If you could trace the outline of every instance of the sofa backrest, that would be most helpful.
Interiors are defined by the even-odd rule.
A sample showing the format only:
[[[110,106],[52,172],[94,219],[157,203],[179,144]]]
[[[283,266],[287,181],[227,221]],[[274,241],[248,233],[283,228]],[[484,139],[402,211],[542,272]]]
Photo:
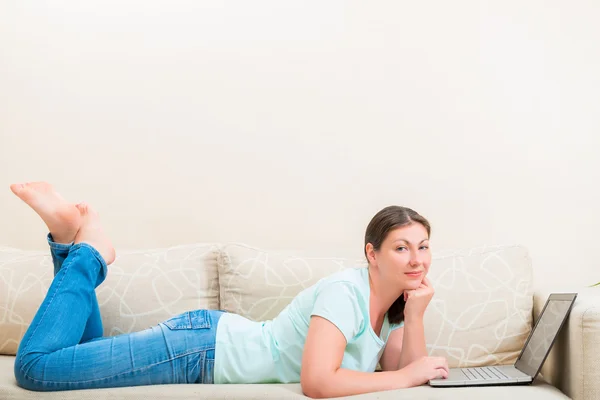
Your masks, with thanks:
[[[531,329],[532,323],[533,289],[531,261],[525,248],[520,246],[491,246],[459,251],[434,254],[429,276],[436,292],[427,310],[424,321],[427,345],[430,355],[447,357],[450,367],[514,363]],[[337,258],[309,258],[290,253],[272,252],[243,245],[225,245],[223,249],[223,258],[219,265],[219,278],[221,307],[255,320],[273,319],[296,294],[321,278],[344,268],[357,267],[366,267],[366,261]]]
[[[105,337],[142,330],[181,312],[200,308],[219,309],[219,290],[217,273],[217,261],[219,257],[219,247],[214,244],[195,244],[161,249],[118,252],[116,261],[110,265],[106,280],[95,290],[102,314]],[[28,251],[0,248],[0,354],[15,354],[19,343],[43,299],[53,278],[53,265],[49,252]]]
[[[106,336],[145,329],[178,313],[199,308],[222,309],[256,320],[272,319],[288,304],[295,295],[324,277],[345,268],[365,268],[365,260],[330,257],[309,257],[290,252],[268,251],[241,244],[195,244],[170,248],[118,253],[116,262],[110,266],[107,279],[97,290]],[[533,296],[532,267],[526,248],[519,246],[491,246],[480,248],[435,254],[429,275],[436,292],[425,316],[425,330],[429,354],[447,357],[451,367],[514,363],[531,329]],[[52,279],[52,264],[49,253],[0,248],[0,354],[15,354],[19,341],[24,334]]]

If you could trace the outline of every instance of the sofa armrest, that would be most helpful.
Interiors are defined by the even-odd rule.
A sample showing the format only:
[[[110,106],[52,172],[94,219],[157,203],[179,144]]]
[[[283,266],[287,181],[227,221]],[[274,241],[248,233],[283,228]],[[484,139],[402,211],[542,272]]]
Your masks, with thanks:
[[[575,400],[585,400],[600,399],[600,287],[585,287],[572,290],[552,290],[548,288],[536,290],[534,294],[534,320],[536,321],[551,292],[579,293],[570,315],[556,341],[550,354],[545,362],[541,372],[543,379],[559,389],[568,396]]]

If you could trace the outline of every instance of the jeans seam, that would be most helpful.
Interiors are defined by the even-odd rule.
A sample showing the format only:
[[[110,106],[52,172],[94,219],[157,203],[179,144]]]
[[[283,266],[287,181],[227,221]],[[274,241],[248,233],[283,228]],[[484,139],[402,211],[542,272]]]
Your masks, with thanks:
[[[206,351],[204,351],[200,358],[199,363],[200,361],[200,366],[199,377],[201,382],[204,383],[205,362],[206,360]]]
[[[188,356],[195,353],[205,352],[210,350],[214,350],[214,346],[207,348],[203,349],[199,349],[182,354],[159,362],[149,365],[144,366],[137,369],[132,370],[105,377],[90,380],[76,381],[56,381],[38,380],[27,375],[27,373],[22,370],[21,371],[24,375],[25,378],[37,383],[67,384],[79,384],[92,383],[108,379],[111,379],[120,376],[134,373],[142,371],[164,363],[172,361],[179,358]]]
[[[211,371],[212,371],[212,376],[208,377],[204,376],[206,375],[205,371],[203,374],[203,383],[207,383],[207,381],[209,381],[212,385],[214,382],[214,357],[213,359],[209,359],[205,357],[204,364],[203,362],[203,367],[205,367],[211,364],[212,362],[212,368],[208,369]],[[204,378],[208,378],[209,379],[206,381],[204,381]]]
[[[63,265],[63,268],[65,268],[65,272],[59,283],[59,284],[53,296],[50,300],[46,309],[42,315],[39,322],[35,328],[29,339],[25,345],[21,354],[19,358],[19,370],[26,375],[25,371],[23,369],[23,358],[26,353],[31,341],[45,316],[49,307],[53,301],[59,288],[61,287],[62,283],[66,276],[66,272],[71,265],[73,261],[72,261],[66,266]],[[78,247],[75,254],[73,258],[74,258],[78,255],[79,249]]]

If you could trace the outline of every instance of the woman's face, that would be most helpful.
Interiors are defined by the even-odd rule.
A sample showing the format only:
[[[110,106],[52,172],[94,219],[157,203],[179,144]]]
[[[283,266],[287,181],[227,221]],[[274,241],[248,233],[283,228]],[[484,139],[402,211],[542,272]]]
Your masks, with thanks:
[[[429,240],[427,232],[424,226],[419,223],[411,223],[410,225],[404,226],[389,232],[383,243],[378,251],[374,251],[374,261],[385,281],[395,282],[402,290],[418,289],[423,279],[428,273],[431,261],[431,255],[429,247]]]

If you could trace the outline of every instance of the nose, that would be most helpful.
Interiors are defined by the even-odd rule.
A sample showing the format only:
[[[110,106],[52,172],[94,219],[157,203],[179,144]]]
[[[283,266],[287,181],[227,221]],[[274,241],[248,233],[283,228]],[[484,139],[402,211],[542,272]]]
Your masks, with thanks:
[[[417,267],[422,264],[421,254],[420,256],[419,252],[411,252],[411,257],[409,263],[412,267]]]

